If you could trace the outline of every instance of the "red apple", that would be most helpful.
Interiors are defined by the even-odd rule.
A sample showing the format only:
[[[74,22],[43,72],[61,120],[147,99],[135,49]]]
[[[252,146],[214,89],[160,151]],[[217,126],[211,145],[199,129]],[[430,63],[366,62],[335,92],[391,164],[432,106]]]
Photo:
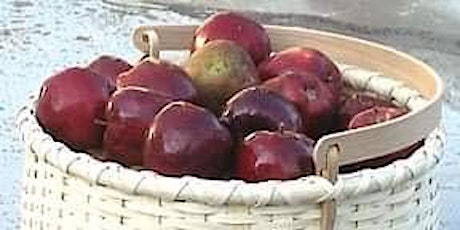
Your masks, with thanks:
[[[116,87],[116,80],[119,74],[129,70],[132,66],[129,63],[122,59],[117,57],[106,55],[102,55],[97,58],[90,63],[88,67],[89,69],[99,75],[108,79],[111,85],[113,92]]]
[[[187,102],[172,102],[163,108],[155,117],[153,122],[150,127],[144,150],[144,166],[165,175],[175,176],[192,175],[209,178],[222,178],[226,173],[232,161],[232,141],[231,136],[226,127],[222,125],[212,112],[200,107]]]
[[[339,128],[341,130],[347,129],[348,125],[353,117],[360,112],[373,107],[378,106],[391,107],[396,108],[392,103],[387,101],[365,93],[359,92],[355,92],[350,95],[343,94],[343,98],[338,112]]]
[[[360,112],[353,117],[350,121],[348,125],[348,129],[353,129],[357,128],[371,125],[384,122],[392,119],[398,117],[407,113],[407,109],[404,108],[392,107],[375,106]]]
[[[163,107],[172,101],[172,99],[160,94],[155,93],[146,89],[137,87],[128,87],[117,90],[111,97],[107,105],[106,112],[107,126],[104,133],[103,146],[103,158],[115,161],[128,166],[141,166],[143,157],[142,155],[144,142],[147,136],[147,132],[156,114]]]
[[[256,67],[247,52],[240,47],[235,43],[231,41],[221,40],[216,40],[208,43],[203,47],[192,54],[185,65],[185,69],[188,74],[199,91],[200,103],[216,113],[220,112],[225,101],[230,98],[233,94],[242,89],[259,83]]]
[[[175,100],[195,101],[197,97],[197,91],[186,72],[178,66],[168,62],[151,58],[148,58],[143,60],[132,68],[132,69],[119,75],[117,82],[117,88],[121,88],[129,86],[134,86],[146,88],[157,93],[163,94]]]
[[[333,94],[324,82],[317,78],[306,73],[301,73],[289,72],[277,77],[270,79],[263,83],[263,87],[267,88],[274,92],[278,93],[296,106],[302,117],[304,127],[304,131],[309,138],[317,139],[323,135],[328,133],[332,130],[335,119],[336,109],[337,106]]]
[[[104,119],[104,112],[105,106],[110,95],[110,82],[105,78],[98,77],[95,73],[87,69],[76,67],[67,69],[54,75],[45,81],[41,88],[40,94],[36,108],[36,115],[38,120],[46,132],[50,134],[57,140],[64,142],[74,149],[81,150],[100,147],[102,139],[104,128],[100,121]]]
[[[254,131],[259,130],[269,130],[271,131],[282,130],[301,131],[303,127],[302,119],[299,112],[292,103],[280,95],[265,88],[251,87],[240,91],[228,100],[225,108],[221,116],[221,121],[227,125],[237,139],[241,138]]]
[[[196,29],[194,36],[194,50],[200,50],[207,42],[215,40],[230,40],[235,42],[246,50],[250,55],[252,59],[256,64],[268,57],[271,51],[270,41],[267,33],[261,25],[255,21],[240,14],[232,12],[219,12],[207,18],[201,26]]]
[[[293,72],[297,73],[302,72],[306,72],[312,75],[316,76],[327,84],[337,101],[337,103],[342,87],[342,76],[339,70],[332,60],[323,53],[315,49],[304,47],[294,47],[278,52],[267,59],[258,66],[260,80],[264,80],[262,81],[281,75],[286,72]]]
[[[348,125],[348,129],[352,129],[371,125],[387,121],[400,116],[407,113],[407,109],[403,108],[378,106],[374,106],[370,108],[360,112],[354,116],[351,120]],[[348,173],[359,170],[367,168],[376,168],[384,166],[389,164],[393,162],[398,159],[404,159],[408,157],[424,143],[423,141],[420,141],[408,147],[398,151],[391,153],[389,153],[383,156],[359,162],[353,164],[345,165],[340,167],[340,173]]]
[[[315,162],[313,154],[314,141],[301,134],[288,131],[279,132],[257,131],[246,137],[240,146],[237,152],[237,156],[235,174],[236,177],[250,182],[256,182],[275,179],[282,180],[294,179],[303,176],[310,175],[315,173]]]

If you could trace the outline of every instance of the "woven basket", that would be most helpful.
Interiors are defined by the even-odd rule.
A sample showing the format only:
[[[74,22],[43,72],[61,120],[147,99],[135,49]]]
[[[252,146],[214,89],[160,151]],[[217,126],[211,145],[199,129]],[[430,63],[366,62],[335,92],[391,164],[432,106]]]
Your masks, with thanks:
[[[36,95],[19,111],[17,123],[25,143],[26,156],[23,182],[21,224],[22,229],[134,229],[144,230],[151,229],[313,229],[329,230],[358,229],[437,229],[439,224],[436,202],[439,194],[435,170],[443,154],[444,139],[440,123],[442,84],[439,77],[428,66],[405,54],[377,44],[340,35],[306,29],[272,26],[267,26],[274,51],[297,45],[310,46],[321,50],[338,62],[347,87],[374,92],[396,103],[410,108],[411,112],[394,120],[369,127],[324,136],[316,143],[315,150],[318,169],[317,176],[309,176],[295,180],[248,183],[237,180],[225,181],[209,180],[192,177],[175,178],[162,176],[150,171],[141,171],[125,168],[118,164],[98,161],[87,154],[74,152],[45,133],[39,125],[34,114]],[[191,46],[194,26],[175,26],[157,27],[145,26],[137,28],[134,34],[135,45],[144,52],[157,56],[160,50],[185,50]],[[373,158],[397,150],[414,143],[425,138],[425,143],[410,157],[377,169],[368,169],[349,174],[338,175],[338,166]]]

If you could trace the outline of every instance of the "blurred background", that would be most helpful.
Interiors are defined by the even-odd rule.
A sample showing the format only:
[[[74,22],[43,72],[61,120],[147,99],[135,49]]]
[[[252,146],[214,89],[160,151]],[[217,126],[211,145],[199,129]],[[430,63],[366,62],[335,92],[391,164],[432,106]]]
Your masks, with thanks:
[[[226,9],[242,11],[263,23],[306,27],[341,33],[370,40],[377,41],[411,54],[428,63],[442,76],[446,84],[444,115],[444,121],[448,136],[448,144],[446,154],[441,166],[441,215],[443,227],[454,230],[460,226],[460,148],[456,148],[460,141],[460,0],[389,0],[385,1],[371,0],[356,0],[352,1],[334,0],[287,0],[279,1],[257,0],[98,0],[1,0],[0,5],[0,102],[0,230],[18,229],[19,195],[23,156],[23,148],[14,125],[15,112],[24,101],[29,93],[37,90],[43,80],[55,72],[68,66],[86,63],[101,54],[112,54],[134,61],[141,55],[133,46],[130,39],[133,28],[141,24],[198,24],[208,15],[217,10]]]

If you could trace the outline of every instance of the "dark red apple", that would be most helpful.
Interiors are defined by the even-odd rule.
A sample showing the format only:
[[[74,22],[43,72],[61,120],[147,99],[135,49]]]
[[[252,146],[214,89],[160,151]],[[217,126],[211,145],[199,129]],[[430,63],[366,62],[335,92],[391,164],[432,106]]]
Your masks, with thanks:
[[[219,122],[212,112],[200,107],[187,102],[172,102],[166,106],[156,115],[154,120],[150,127],[149,133],[145,143],[144,156],[144,166],[165,175],[175,176],[192,175],[209,178],[221,178],[227,173],[232,161],[232,138],[227,128]]]
[[[353,117],[350,121],[348,125],[348,129],[353,129],[357,128],[371,125],[384,122],[403,115],[408,112],[406,108],[393,107],[375,106],[360,112]]]
[[[377,106],[391,107],[395,108],[395,106],[390,102],[362,92],[354,92],[350,94],[343,94],[342,97],[343,99],[340,106],[338,113],[338,125],[340,130],[347,129],[351,119],[358,113],[370,108]]]
[[[266,31],[260,24],[253,20],[240,14],[232,12],[219,12],[207,18],[201,26],[196,29],[194,36],[194,50],[200,50],[207,42],[215,40],[230,40],[235,42],[246,50],[250,55],[252,59],[256,64],[268,57],[271,51],[270,40]]]
[[[116,80],[118,75],[132,68],[130,64],[124,60],[120,58],[108,55],[102,55],[97,58],[90,63],[88,67],[89,69],[99,75],[108,79],[110,83],[113,90],[115,90],[116,86]]]
[[[315,173],[315,162],[313,154],[314,145],[314,141],[301,134],[288,131],[277,132],[261,131],[256,131],[246,137],[239,147],[237,154],[235,173],[235,177],[251,182],[256,182],[268,180],[283,180],[294,179],[303,176],[310,175]]]
[[[236,94],[228,101],[224,110],[221,116],[221,121],[227,125],[237,139],[241,138],[257,130],[268,130],[272,131],[281,130],[302,131],[303,125],[301,115],[294,105],[282,96],[265,88],[251,87],[240,91]]]
[[[117,90],[111,97],[107,105],[106,112],[107,126],[104,133],[103,146],[103,159],[112,160],[128,166],[141,166],[143,157],[142,155],[144,143],[147,136],[147,132],[151,123],[153,122],[154,116],[158,113],[160,109],[172,101],[172,99],[161,94],[155,93],[144,88],[134,87],[128,87]]]
[[[97,148],[101,146],[104,127],[100,122],[104,117],[105,106],[110,95],[110,82],[105,78],[99,77],[94,73],[88,69],[76,67],[74,68],[69,68],[54,75],[46,80],[42,86],[39,98],[36,107],[36,116],[42,127],[57,140],[64,142],[74,149],[81,150],[92,148]]]
[[[119,75],[117,79],[117,88],[121,88],[131,86],[143,87],[155,92],[166,95],[175,100],[195,101],[197,97],[197,91],[187,74],[182,68],[166,61],[154,59],[150,57],[143,60],[136,65],[130,70]]]
[[[407,109],[394,107],[374,106],[370,108],[360,112],[354,116],[351,120],[348,125],[348,129],[352,129],[371,125],[387,121],[400,116],[407,113]],[[404,159],[408,157],[424,143],[422,140],[410,146],[395,152],[389,153],[383,156],[343,166],[340,167],[340,172],[347,173],[367,168],[376,168],[384,166],[389,164],[393,162],[398,159]]]
[[[244,50],[235,43],[231,41],[221,40],[215,40],[208,43],[203,47],[193,53],[186,63],[184,68],[191,78],[198,90],[200,99],[200,103],[217,113],[221,111],[222,106],[228,98],[241,89],[254,85],[259,82],[256,67],[245,50]]]
[[[267,88],[274,92],[278,93],[296,106],[302,117],[304,128],[303,130],[309,138],[317,139],[323,135],[329,133],[332,129],[334,125],[336,110],[337,106],[333,94],[324,82],[317,78],[306,73],[298,73],[290,72],[268,80],[261,85]]]
[[[342,76],[339,70],[332,60],[323,53],[315,49],[304,47],[294,47],[278,52],[267,59],[258,66],[259,76],[262,81],[281,75],[286,72],[306,72],[312,75],[316,76],[327,84],[337,101],[339,97],[342,87]]]

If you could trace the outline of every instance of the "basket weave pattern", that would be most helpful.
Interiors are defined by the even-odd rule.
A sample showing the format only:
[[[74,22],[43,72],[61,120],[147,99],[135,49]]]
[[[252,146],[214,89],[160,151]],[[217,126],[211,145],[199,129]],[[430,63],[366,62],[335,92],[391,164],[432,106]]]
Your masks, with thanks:
[[[335,229],[435,229],[438,225],[436,203],[438,187],[435,168],[442,156],[444,141],[441,129],[434,130],[426,139],[424,146],[419,149],[407,160],[399,160],[388,166],[373,170],[362,170],[355,173],[340,175],[335,185],[320,176],[310,176],[290,181],[271,181],[253,184],[240,181],[210,181],[192,177],[172,178],[162,176],[150,171],[137,171],[124,168],[118,164],[101,162],[84,153],[75,153],[43,132],[34,117],[34,96],[31,102],[19,112],[18,124],[26,144],[26,157],[22,199],[22,229],[211,229],[320,229],[321,212],[320,203],[336,199],[337,209]],[[402,83],[354,66],[340,65],[345,83],[352,88],[375,92],[399,104],[408,106],[412,111],[424,106],[425,101],[418,92],[405,87]]]

